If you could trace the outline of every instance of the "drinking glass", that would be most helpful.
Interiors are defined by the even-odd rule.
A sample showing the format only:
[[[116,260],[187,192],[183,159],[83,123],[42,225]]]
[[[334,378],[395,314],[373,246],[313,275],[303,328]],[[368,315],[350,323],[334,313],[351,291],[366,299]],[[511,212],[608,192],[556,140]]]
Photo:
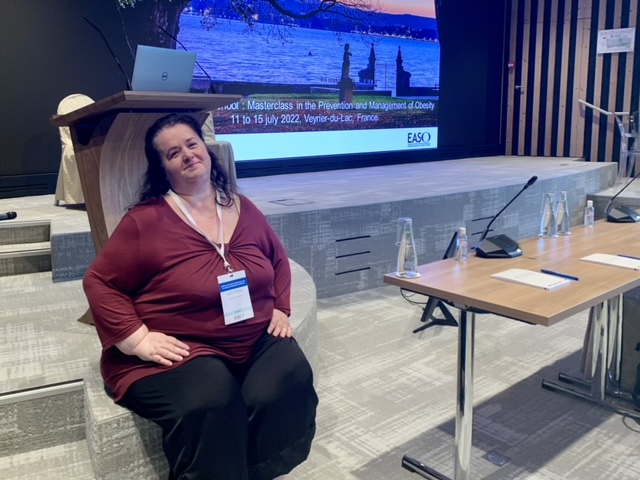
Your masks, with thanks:
[[[409,217],[403,217],[398,219],[398,232],[396,244],[398,248],[397,266],[395,275],[404,278],[418,278],[420,275],[417,271],[417,262],[415,244],[412,226],[412,219]]]
[[[558,238],[557,223],[555,213],[555,196],[553,192],[549,192],[545,194],[539,235],[540,237],[551,238]]]

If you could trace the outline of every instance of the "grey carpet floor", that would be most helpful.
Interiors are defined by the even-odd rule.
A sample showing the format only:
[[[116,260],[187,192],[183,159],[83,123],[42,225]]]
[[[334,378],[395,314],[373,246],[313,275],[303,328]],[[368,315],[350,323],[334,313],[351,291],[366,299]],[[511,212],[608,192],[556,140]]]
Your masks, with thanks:
[[[401,468],[402,455],[407,454],[453,478],[457,328],[436,326],[416,335],[411,331],[420,325],[421,308],[404,301],[397,288],[383,287],[367,291],[319,300],[319,356],[317,382],[320,399],[317,436],[309,460],[290,475],[291,480],[311,479],[380,480],[422,478]],[[495,316],[478,316],[476,331],[474,425],[472,459],[472,478],[557,480],[562,479],[640,479],[640,426],[636,421],[584,402],[542,389],[541,379],[556,379],[558,372],[578,373],[583,336],[586,326],[586,313],[549,328],[528,325]],[[500,467],[491,462],[497,456],[507,457],[508,463]]]

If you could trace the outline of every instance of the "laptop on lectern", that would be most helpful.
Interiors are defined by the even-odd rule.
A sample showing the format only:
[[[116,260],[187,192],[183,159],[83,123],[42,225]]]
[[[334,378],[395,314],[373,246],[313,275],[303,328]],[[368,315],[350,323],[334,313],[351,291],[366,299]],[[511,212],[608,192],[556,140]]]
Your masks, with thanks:
[[[142,45],[138,45],[135,60],[132,81],[132,90],[137,91],[176,92],[189,93],[191,85],[196,58],[196,53]]]

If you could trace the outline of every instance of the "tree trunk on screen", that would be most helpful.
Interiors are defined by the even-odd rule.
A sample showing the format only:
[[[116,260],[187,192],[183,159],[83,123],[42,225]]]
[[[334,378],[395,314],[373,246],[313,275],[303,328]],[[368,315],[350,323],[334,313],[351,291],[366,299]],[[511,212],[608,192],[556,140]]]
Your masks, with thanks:
[[[114,0],[118,8],[128,43],[132,53],[135,57],[135,50],[139,44],[175,49],[177,43],[171,37],[177,38],[179,31],[179,24],[180,16],[185,7],[189,5],[190,0],[173,0],[169,2],[165,0],[141,0],[130,6],[122,6],[118,0]],[[166,30],[170,35],[165,34],[162,29]]]

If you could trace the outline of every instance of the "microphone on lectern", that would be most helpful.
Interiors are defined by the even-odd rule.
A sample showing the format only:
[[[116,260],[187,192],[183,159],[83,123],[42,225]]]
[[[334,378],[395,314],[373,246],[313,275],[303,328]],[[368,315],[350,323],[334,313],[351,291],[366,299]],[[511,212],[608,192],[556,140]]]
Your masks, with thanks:
[[[606,220],[613,223],[635,223],[640,221],[640,217],[636,211],[636,210],[628,206],[620,205],[612,208],[613,201],[632,183],[640,176],[640,170],[621,190],[612,197],[605,208]]]
[[[105,36],[99,27],[98,27],[87,18],[83,16],[83,19],[93,27],[100,34],[110,53],[112,57],[116,63],[123,76],[125,77],[127,90],[132,90],[131,82],[128,76],[124,70],[119,60],[115,54]]]
[[[195,63],[205,75],[209,81],[209,86],[206,93],[215,93],[214,88],[214,83],[212,79],[208,73],[196,59]],[[160,25],[157,27],[165,34],[174,41],[187,52],[189,51],[178,39],[167,31]]]
[[[534,175],[515,196],[493,217],[483,232],[475,249],[476,255],[483,258],[510,258],[517,257],[522,255],[522,250],[519,244],[508,236],[504,234],[496,235],[498,236],[487,237],[493,223],[523,192],[537,181],[538,177]]]

